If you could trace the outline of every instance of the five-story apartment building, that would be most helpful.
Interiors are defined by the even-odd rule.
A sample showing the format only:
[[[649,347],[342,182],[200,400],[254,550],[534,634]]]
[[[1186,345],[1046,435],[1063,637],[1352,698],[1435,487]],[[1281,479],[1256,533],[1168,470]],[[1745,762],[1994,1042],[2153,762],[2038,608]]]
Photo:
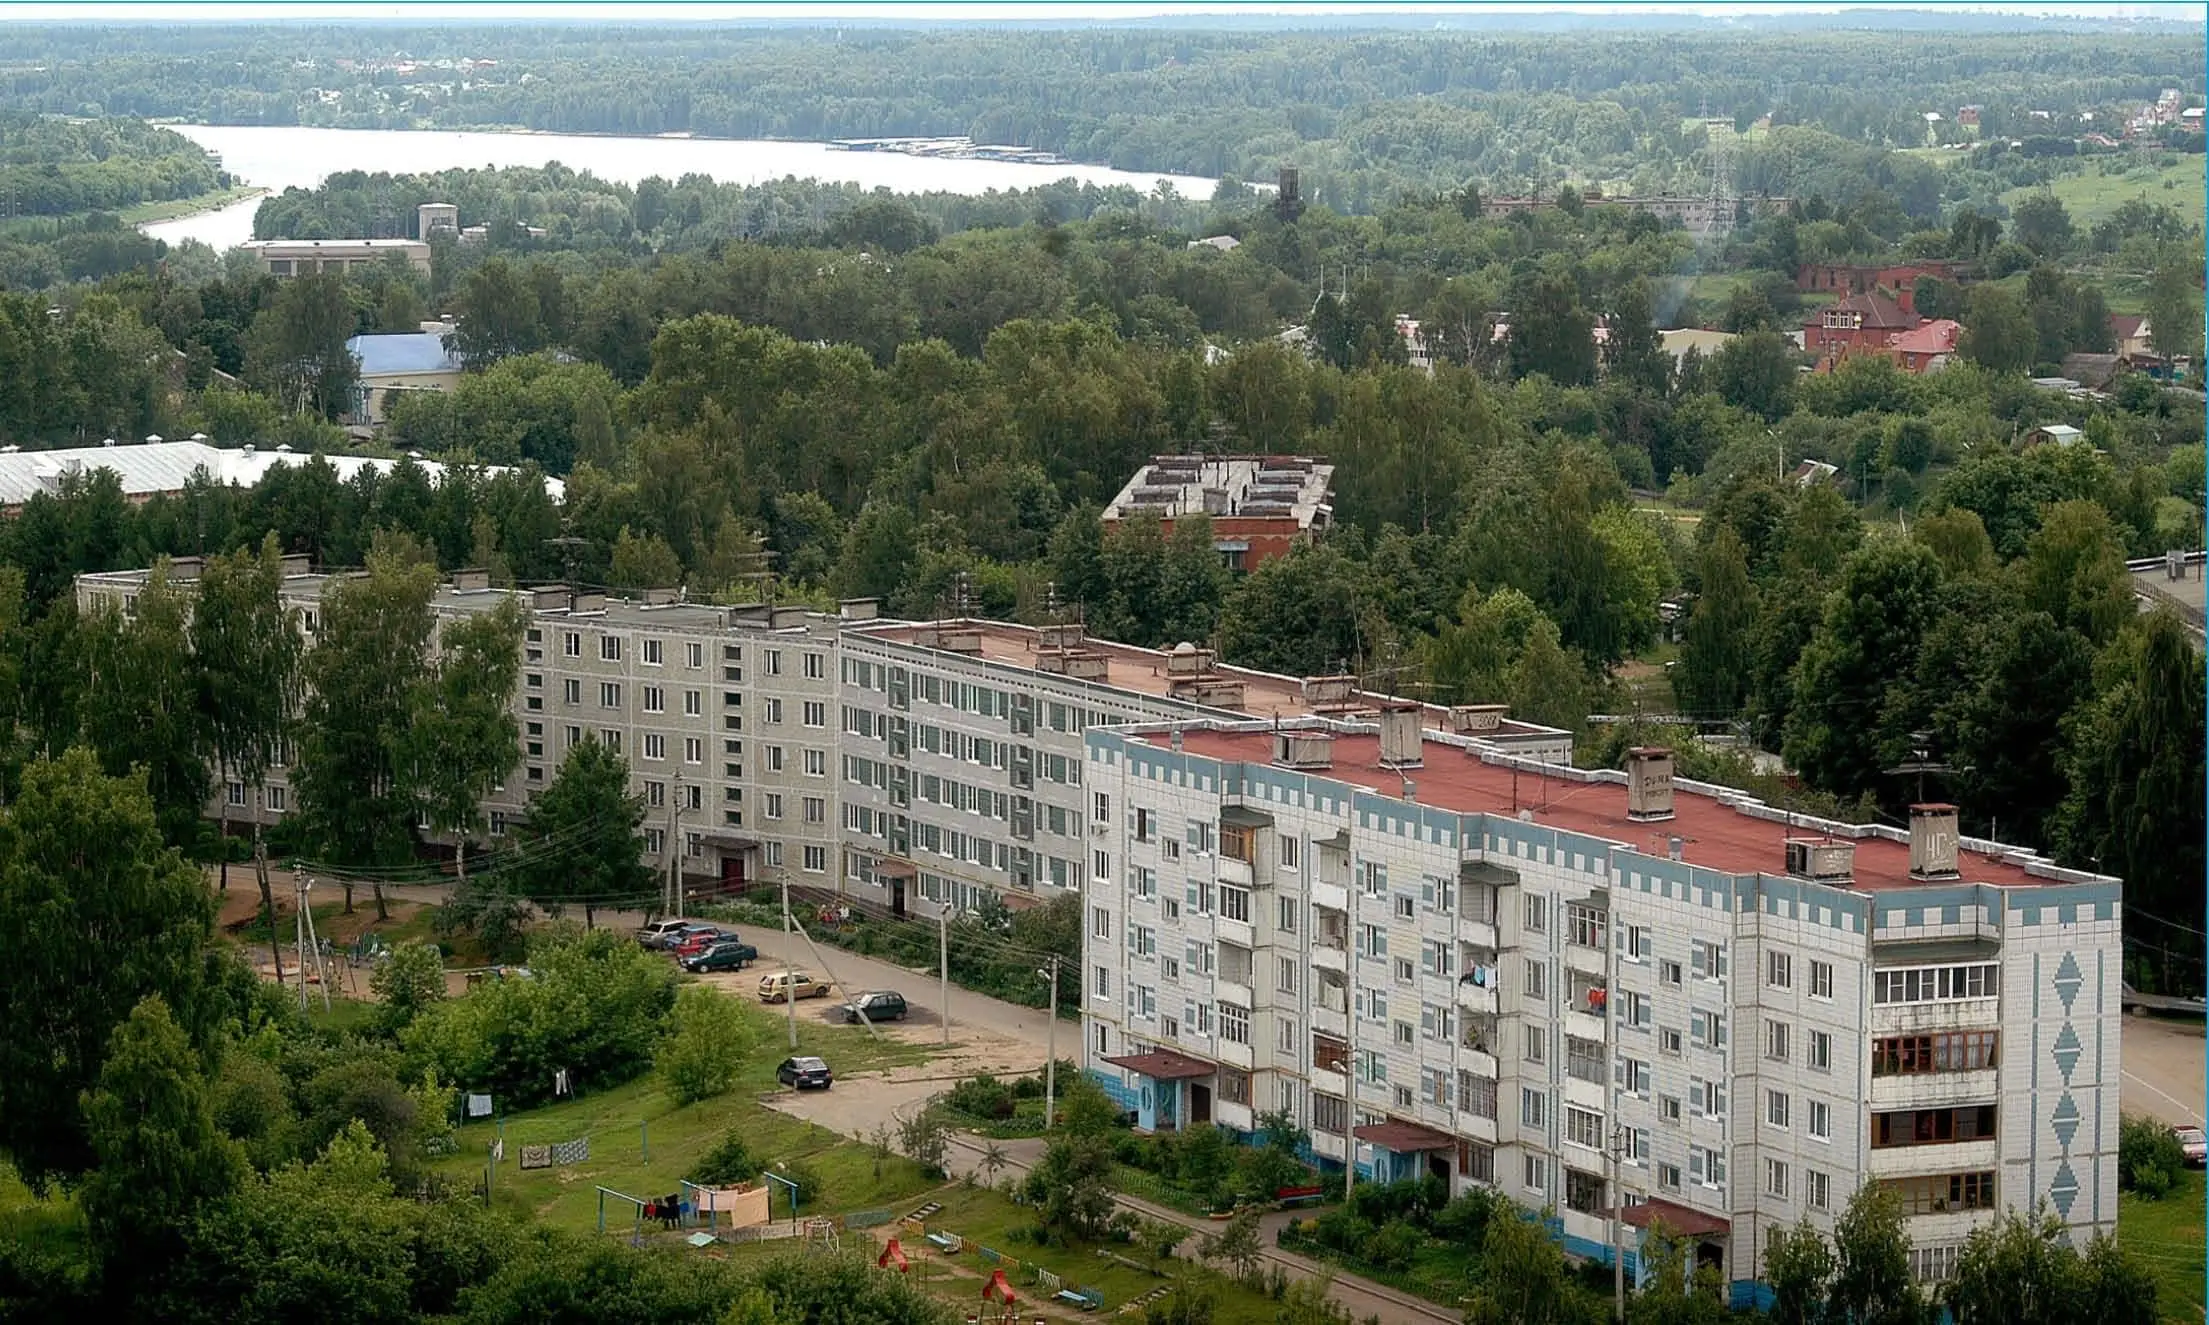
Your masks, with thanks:
[[[1660,1220],[1752,1296],[1771,1234],[1806,1217],[1827,1228],[1862,1183],[1887,1183],[1903,1200],[1923,1277],[1942,1278],[1966,1235],[2004,1207],[2049,1206],[2082,1236],[2115,1228],[2120,997],[2119,885],[1993,842],[1959,841],[1953,806],[1916,806],[1909,832],[1787,816],[1735,791],[1675,782],[1667,751],[1636,751],[1627,775],[1542,764],[1422,728],[1409,706],[1367,722],[1193,722],[1098,729],[1087,736],[1094,878],[1085,901],[1085,1067],[1148,1129],[1209,1122],[1248,1131],[1264,1111],[1284,1108],[1311,1131],[1316,1157],[1380,1179],[1432,1173],[1555,1212],[1555,1230],[1574,1253],[1606,1258]]]

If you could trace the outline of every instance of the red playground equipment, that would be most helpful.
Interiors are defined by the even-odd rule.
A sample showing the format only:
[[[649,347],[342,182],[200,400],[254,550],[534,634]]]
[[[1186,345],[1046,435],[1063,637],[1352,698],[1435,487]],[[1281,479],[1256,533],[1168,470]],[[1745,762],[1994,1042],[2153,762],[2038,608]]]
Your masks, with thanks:
[[[908,1261],[901,1248],[899,1239],[891,1237],[877,1261],[878,1268],[894,1268],[902,1274],[909,1271]]]

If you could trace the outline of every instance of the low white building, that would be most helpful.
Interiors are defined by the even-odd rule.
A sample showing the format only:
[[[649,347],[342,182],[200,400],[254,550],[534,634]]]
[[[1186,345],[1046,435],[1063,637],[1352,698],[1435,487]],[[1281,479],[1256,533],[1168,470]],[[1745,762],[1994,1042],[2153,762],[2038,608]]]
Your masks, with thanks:
[[[1789,817],[1737,792],[1674,781],[1668,751],[1635,751],[1631,774],[1540,765],[1429,732],[1409,707],[1367,723],[1198,723],[1109,728],[1087,734],[1092,876],[1085,899],[1084,1067],[1148,1130],[1209,1122],[1248,1132],[1264,1110],[1286,1109],[1312,1132],[1314,1157],[1370,1180],[1437,1174],[1457,1192],[1477,1183],[1554,1214],[1568,1251],[1605,1260],[1618,1244],[1638,1276],[1641,1230],[1660,1219],[1753,1301],[1770,1235],[1805,1218],[1827,1230],[1862,1183],[1884,1182],[1902,1197],[1921,1278],[1943,1278],[1970,1231],[2044,1199],[2079,1239],[2116,1228],[2121,968],[2119,881],[2062,869],[2013,846],[1959,839],[1953,806],[1915,806],[1910,831]]]

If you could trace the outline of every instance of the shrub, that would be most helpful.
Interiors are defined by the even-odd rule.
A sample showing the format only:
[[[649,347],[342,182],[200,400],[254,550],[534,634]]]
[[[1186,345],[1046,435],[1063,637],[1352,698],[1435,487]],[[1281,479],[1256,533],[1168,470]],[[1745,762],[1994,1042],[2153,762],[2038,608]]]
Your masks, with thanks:
[[[705,1186],[720,1186],[756,1180],[762,1167],[750,1150],[740,1131],[732,1129],[697,1164],[688,1175],[688,1180]]]
[[[2124,1116],[2120,1124],[2120,1187],[2151,1200],[2158,1200],[2180,1183],[2185,1165],[2183,1150],[2166,1125],[2156,1120],[2137,1116]]]
[[[1014,1091],[991,1075],[986,1073],[963,1079],[956,1083],[947,1096],[946,1103],[952,1110],[971,1117],[994,1120],[1011,1118],[1016,1110]]]
[[[1489,1221],[1495,1211],[1496,1198],[1484,1189],[1475,1188],[1452,1200],[1433,1216],[1432,1229],[1435,1236],[1470,1248],[1480,1248]]]
[[[670,1095],[680,1104],[686,1105],[723,1094],[734,1086],[742,1066],[753,1048],[754,1036],[732,1000],[710,985],[687,985],[679,991],[667,1033],[661,1038],[653,1061],[666,1080]]]
[[[1366,1239],[1362,1251],[1363,1259],[1381,1269],[1395,1271],[1408,1268],[1428,1240],[1427,1235],[1406,1220],[1393,1220]]]
[[[802,1211],[815,1205],[824,1194],[824,1182],[818,1171],[803,1160],[790,1160],[775,1166],[774,1171],[778,1176],[795,1185],[797,1201]],[[778,1189],[778,1193],[784,1201],[788,1199],[787,1189]]]

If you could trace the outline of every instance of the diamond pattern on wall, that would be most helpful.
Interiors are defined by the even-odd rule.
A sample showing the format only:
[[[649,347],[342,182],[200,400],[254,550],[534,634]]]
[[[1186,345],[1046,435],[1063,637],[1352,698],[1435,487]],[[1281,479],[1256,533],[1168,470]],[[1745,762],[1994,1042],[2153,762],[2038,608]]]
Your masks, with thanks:
[[[2050,1200],[2060,1214],[2066,1218],[2079,1193],[2079,1181],[2066,1159],[2059,1166],[2049,1190]]]
[[[2052,1127],[2061,1145],[2067,1153],[2082,1120],[2081,1113],[2070,1093],[2066,1091],[2060,1099],[2051,1116]]]
[[[2084,980],[2075,953],[2066,952],[2063,956],[2053,981],[2053,986],[2067,1014],[2071,1013],[2077,995],[2083,986]]]
[[[2066,1083],[2069,1083],[2078,1060],[2082,1053],[2082,1046],[2076,1031],[2070,1023],[2066,1021],[2053,1044],[2053,1058]]]

